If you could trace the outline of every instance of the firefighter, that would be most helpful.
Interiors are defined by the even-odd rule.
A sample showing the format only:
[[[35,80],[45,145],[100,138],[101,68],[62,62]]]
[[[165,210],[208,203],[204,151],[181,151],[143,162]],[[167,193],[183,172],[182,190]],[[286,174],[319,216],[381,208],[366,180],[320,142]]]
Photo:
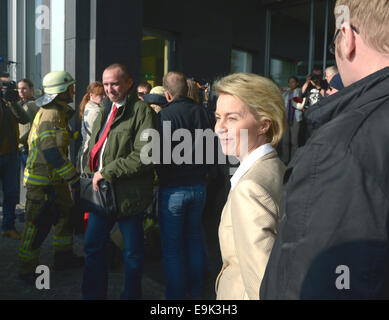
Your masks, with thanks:
[[[79,176],[75,168],[68,158],[68,149],[71,137],[68,121],[74,113],[73,108],[67,104],[73,101],[75,81],[68,72],[61,71],[47,73],[43,80],[44,95],[35,102],[41,108],[35,117],[28,139],[29,153],[24,174],[24,183],[27,189],[25,228],[19,252],[19,259],[20,263],[19,276],[22,280],[31,283],[35,283],[35,271],[39,262],[40,246],[54,225],[53,243],[54,247],[54,259],[53,270],[62,270],[70,268],[83,266],[84,258],[76,256],[73,252],[73,230],[70,218],[72,208],[79,197]]]

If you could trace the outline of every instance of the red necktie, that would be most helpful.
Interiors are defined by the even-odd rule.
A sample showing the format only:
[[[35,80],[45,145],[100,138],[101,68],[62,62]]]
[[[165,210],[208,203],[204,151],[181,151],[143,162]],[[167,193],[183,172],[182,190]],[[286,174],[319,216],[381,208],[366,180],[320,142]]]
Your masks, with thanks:
[[[98,141],[94,146],[91,151],[90,156],[90,168],[92,172],[98,167],[99,159],[99,153],[106,139],[112,123],[118,110],[118,109],[115,103],[114,105],[110,117],[106,126],[103,133]]]

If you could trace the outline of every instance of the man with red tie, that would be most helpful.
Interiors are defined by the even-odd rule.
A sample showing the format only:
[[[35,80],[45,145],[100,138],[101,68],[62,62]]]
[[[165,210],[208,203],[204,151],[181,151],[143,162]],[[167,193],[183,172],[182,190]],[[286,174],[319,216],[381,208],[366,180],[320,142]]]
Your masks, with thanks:
[[[104,179],[108,181],[113,185],[117,206],[116,216],[111,219],[90,212],[84,245],[84,250],[86,255],[82,289],[83,299],[106,299],[108,280],[108,261],[106,247],[106,243],[114,223],[118,222],[124,243],[125,287],[120,299],[141,299],[141,280],[144,254],[143,243],[143,213],[152,200],[152,192],[154,174],[152,165],[146,165],[141,162],[140,155],[141,150],[148,141],[141,141],[141,134],[147,129],[157,129],[157,121],[154,111],[144,102],[139,100],[134,82],[125,66],[120,64],[113,64],[106,68],[102,78],[105,91],[108,98],[103,101],[105,112],[98,116],[93,127],[89,148],[89,166],[85,168],[85,172],[93,173],[93,189],[98,190],[100,181]]]

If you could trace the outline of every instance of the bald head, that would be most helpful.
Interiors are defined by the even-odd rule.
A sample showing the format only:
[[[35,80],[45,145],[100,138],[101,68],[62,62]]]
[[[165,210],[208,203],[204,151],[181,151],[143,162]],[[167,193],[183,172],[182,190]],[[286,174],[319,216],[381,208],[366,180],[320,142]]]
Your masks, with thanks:
[[[178,72],[169,72],[164,76],[163,81],[163,87],[166,92],[171,96],[171,99],[168,98],[168,101],[181,98],[186,97],[188,92],[188,88],[186,76],[182,73]]]
[[[105,69],[102,77],[104,89],[106,94],[112,102],[120,102],[124,100],[129,92],[133,84],[133,81],[125,66],[118,64],[113,64]]]
[[[132,77],[127,68],[125,65],[118,63],[114,63],[105,68],[104,72],[107,71],[115,71],[113,70],[120,72],[120,73],[123,77],[127,79],[131,78],[132,80]]]

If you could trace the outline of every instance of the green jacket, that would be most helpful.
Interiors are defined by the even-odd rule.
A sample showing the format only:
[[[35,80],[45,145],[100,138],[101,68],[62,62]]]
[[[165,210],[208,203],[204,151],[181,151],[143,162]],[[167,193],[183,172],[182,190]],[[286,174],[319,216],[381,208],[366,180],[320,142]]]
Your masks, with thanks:
[[[112,123],[107,137],[107,141],[102,160],[103,166],[101,173],[104,178],[113,184],[115,192],[118,210],[116,219],[120,219],[134,214],[143,213],[152,201],[153,182],[154,176],[153,165],[146,165],[141,162],[140,157],[140,150],[149,142],[140,140],[142,131],[146,129],[158,129],[158,122],[155,112],[144,102],[138,99],[134,85],[127,97],[126,104],[119,109]],[[92,129],[91,138],[89,143],[88,158],[88,164],[84,171],[90,174],[89,161],[90,152],[98,140],[99,134],[101,129],[104,125],[105,121],[103,111],[98,116]],[[113,103],[109,101],[109,109]]]

